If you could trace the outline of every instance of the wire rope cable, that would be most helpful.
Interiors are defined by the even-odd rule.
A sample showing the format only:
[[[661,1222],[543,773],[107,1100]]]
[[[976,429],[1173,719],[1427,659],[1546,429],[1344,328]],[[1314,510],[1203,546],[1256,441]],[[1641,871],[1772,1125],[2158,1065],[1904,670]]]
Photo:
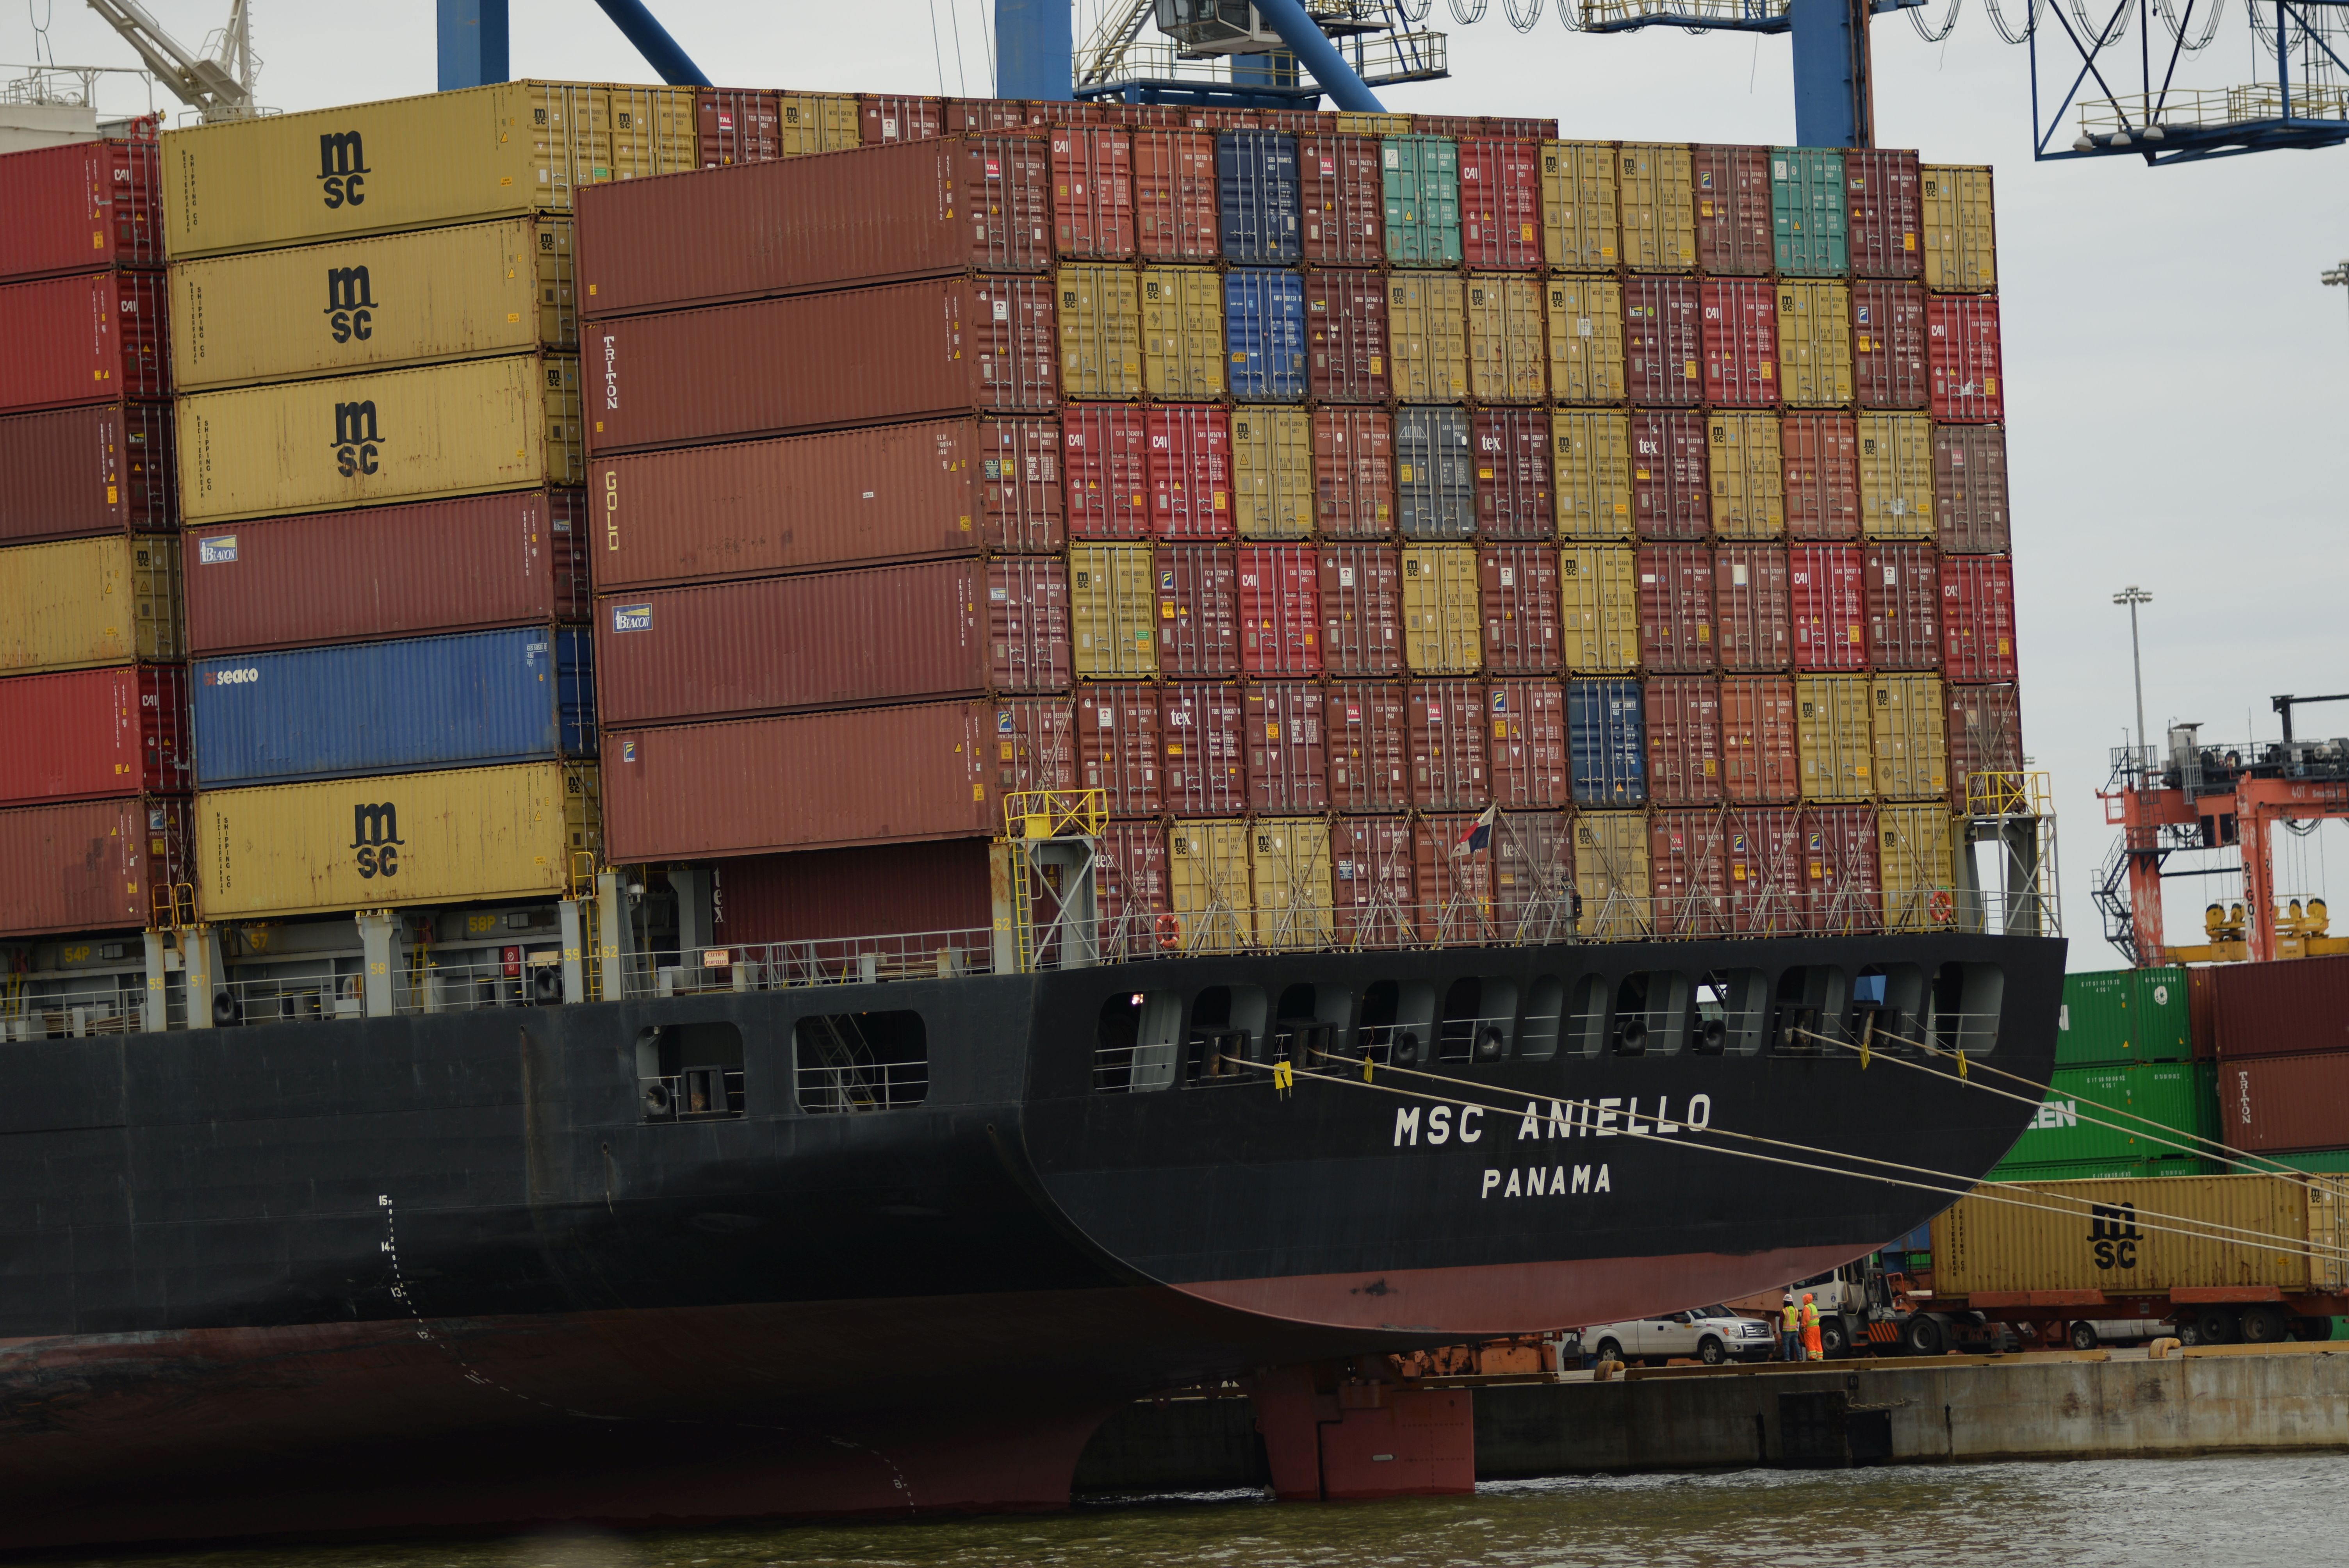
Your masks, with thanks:
[[[1504,0],[1505,12],[1511,26],[1520,34],[1529,33],[1538,21],[1543,8],[1543,0]]]
[[[1984,0],[1984,5],[1995,28],[2006,44],[2018,46],[2027,43],[2035,35],[2046,0],[2026,0],[2025,22],[2019,31],[2009,24],[1998,0]]]
[[[1906,7],[1908,19],[1913,30],[1921,40],[1929,44],[1937,44],[1944,41],[1951,35],[1960,17],[1963,0],[1951,0],[1942,22],[1936,27],[1925,22],[1922,5]]]
[[[2201,34],[2198,38],[2188,40],[2182,31],[2199,0],[2189,0],[2183,17],[2175,10],[2172,0],[2155,0],[2157,11],[2169,34],[2184,51],[2195,54],[2208,47],[2214,40],[2220,24],[2224,18],[2225,0],[2212,0]]]

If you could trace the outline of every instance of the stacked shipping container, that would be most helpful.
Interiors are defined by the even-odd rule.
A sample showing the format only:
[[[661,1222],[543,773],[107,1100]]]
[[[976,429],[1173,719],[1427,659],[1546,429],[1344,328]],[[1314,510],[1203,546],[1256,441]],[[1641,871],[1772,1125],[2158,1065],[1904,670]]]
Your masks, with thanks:
[[[2197,1044],[2214,1064],[2220,1134],[2228,1142],[2304,1171],[2349,1172],[2349,956],[2337,954],[2262,964],[2221,965],[2208,971],[2209,1038]]]
[[[2210,1066],[2196,1058],[2185,969],[2174,966],[2069,975],[2058,1022],[2057,1069],[2045,1101],[2008,1157],[1990,1173],[1992,1181],[2056,1181],[2106,1177],[2196,1174],[2214,1170],[2199,1140],[2220,1136]]]

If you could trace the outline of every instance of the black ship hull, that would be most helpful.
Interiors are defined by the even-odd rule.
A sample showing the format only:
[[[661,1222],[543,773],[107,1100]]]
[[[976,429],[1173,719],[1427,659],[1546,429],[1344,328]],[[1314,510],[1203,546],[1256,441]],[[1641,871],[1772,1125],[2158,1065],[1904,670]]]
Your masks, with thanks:
[[[2041,1084],[2052,1067],[2063,943],[1948,935],[1198,958],[1044,975],[707,994],[652,1001],[58,1041],[13,1047],[0,1257],[0,1546],[571,1521],[608,1522],[1061,1504],[1081,1447],[1107,1410],[1152,1390],[1265,1367],[1666,1311],[1772,1286],[1862,1253],[1947,1206],[1946,1193],[1838,1173],[1805,1150],[1829,1150],[1974,1178],[2002,1157],[2033,1110],[1951,1078],[1805,1037],[1935,1032]],[[854,1114],[809,1046],[811,1018],[902,1024],[916,1018],[921,1078],[857,1068]],[[1848,980],[1871,968],[1891,977],[1872,1023]],[[1728,999],[1729,1027],[1706,1033],[1704,996]],[[1287,1090],[1272,1082],[1281,1055],[1303,1069]]]

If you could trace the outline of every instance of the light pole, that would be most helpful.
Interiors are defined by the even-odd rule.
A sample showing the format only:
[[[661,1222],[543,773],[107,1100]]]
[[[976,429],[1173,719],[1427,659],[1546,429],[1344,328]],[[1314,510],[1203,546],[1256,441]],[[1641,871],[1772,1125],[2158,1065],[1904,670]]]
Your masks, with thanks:
[[[2113,596],[2114,603],[2127,605],[2130,617],[2133,674],[2135,680],[2137,730],[2136,771],[2142,772],[2145,767],[2145,723],[2143,699],[2141,657],[2137,610],[2139,605],[2151,603],[2153,596],[2133,583]]]

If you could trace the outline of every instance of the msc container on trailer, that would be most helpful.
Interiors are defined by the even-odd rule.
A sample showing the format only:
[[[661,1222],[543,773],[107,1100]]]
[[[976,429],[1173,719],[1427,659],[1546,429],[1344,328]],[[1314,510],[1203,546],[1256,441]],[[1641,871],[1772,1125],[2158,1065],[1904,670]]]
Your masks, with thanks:
[[[157,272],[123,270],[0,284],[0,414],[166,397],[171,393],[164,277]]]
[[[13,281],[116,267],[160,267],[164,260],[157,144],[151,133],[32,148],[0,156],[0,209],[11,219],[0,237],[0,281]]]
[[[146,927],[168,919],[181,903],[172,891],[192,882],[197,853],[186,799],[147,795],[0,810],[0,862],[13,869],[0,882],[0,936],[23,937],[56,933],[80,934]]]
[[[191,789],[186,671],[177,666],[129,665],[0,679],[0,731],[10,742],[0,753],[0,806],[143,794],[175,795]]]
[[[103,533],[168,531],[178,524],[171,410],[168,404],[117,402],[0,418],[0,546]]]
[[[185,645],[181,603],[181,541],[172,537],[117,535],[0,549],[0,676],[182,658]]]

